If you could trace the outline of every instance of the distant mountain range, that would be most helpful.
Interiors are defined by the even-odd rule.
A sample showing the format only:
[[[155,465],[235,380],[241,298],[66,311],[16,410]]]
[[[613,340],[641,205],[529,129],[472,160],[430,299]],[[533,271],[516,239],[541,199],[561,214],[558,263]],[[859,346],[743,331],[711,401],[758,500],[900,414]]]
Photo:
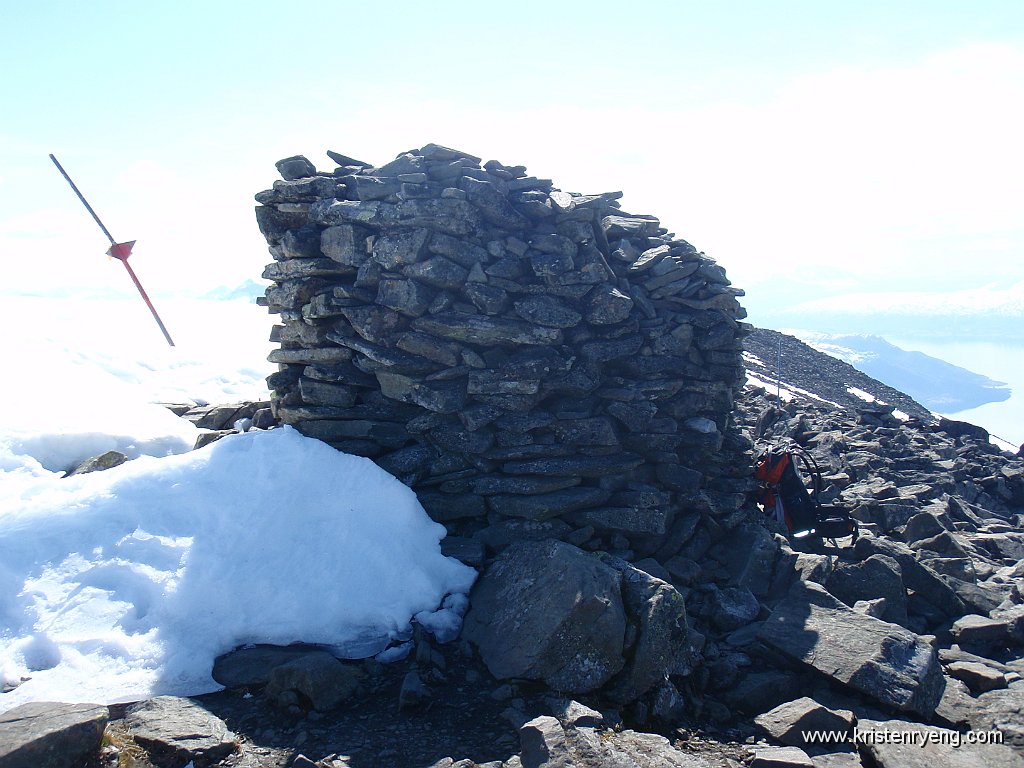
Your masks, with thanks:
[[[201,295],[199,298],[213,300],[225,300],[248,299],[255,301],[256,298],[264,294],[266,287],[266,283],[261,283],[251,279],[248,279],[233,287],[220,286]]]
[[[839,335],[804,332],[796,332],[798,337],[815,349],[850,364],[870,376],[908,394],[929,409],[936,412],[953,413],[989,403],[1008,400],[1012,393],[1008,385],[920,352],[904,350],[875,335]]]

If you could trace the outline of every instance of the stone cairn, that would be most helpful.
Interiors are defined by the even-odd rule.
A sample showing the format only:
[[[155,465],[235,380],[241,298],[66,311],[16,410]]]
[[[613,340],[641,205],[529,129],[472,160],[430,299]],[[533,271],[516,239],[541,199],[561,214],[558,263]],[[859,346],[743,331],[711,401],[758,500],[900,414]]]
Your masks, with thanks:
[[[262,275],[273,282],[261,302],[281,318],[271,338],[281,345],[268,358],[280,368],[268,378],[277,420],[346,452],[368,457],[415,489],[427,512],[457,537],[474,537],[495,550],[517,538],[554,537],[627,556],[669,558],[705,523],[733,527],[741,518],[746,484],[723,449],[735,396],[745,379],[740,344],[750,326],[722,267],[662,227],[657,218],[621,211],[618,192],[588,195],[560,191],[548,180],[528,176],[523,166],[508,166],[431,143],[379,167],[328,151],[338,168],[321,173],[301,155],[276,163],[283,178],[257,196],[256,218],[274,259]]]

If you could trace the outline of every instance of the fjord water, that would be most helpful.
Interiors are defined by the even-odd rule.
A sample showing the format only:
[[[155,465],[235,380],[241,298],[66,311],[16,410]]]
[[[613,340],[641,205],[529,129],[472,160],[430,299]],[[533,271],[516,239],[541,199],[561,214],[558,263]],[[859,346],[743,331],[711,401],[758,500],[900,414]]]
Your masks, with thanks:
[[[994,402],[957,412],[941,414],[948,417],[977,424],[1003,440],[1017,446],[1024,444],[1024,339],[1017,341],[1005,339],[993,340],[980,340],[957,338],[943,340],[934,337],[887,337],[891,343],[906,350],[919,351],[1007,384],[1013,390],[1010,398],[1001,402]]]

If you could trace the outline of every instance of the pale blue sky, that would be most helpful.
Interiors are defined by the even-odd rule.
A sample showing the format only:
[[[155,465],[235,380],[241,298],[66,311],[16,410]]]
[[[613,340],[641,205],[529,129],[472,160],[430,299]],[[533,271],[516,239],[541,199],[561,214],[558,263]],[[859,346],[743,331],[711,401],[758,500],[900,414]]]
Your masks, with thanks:
[[[433,141],[529,168],[570,191],[624,190],[626,208],[652,214],[723,264],[736,285],[747,289],[751,313],[811,295],[845,296],[877,292],[891,282],[932,293],[972,290],[1024,288],[1024,149],[1024,2],[561,2],[474,3],[226,2],[0,2],[0,253],[4,261],[2,291],[132,289],[102,254],[108,245],[45,156],[55,152],[118,239],[139,239],[133,264],[152,292],[233,284],[258,275],[268,258],[252,217],[252,195],[273,183],[275,159],[300,152],[327,169],[327,148],[382,164],[397,153]]]

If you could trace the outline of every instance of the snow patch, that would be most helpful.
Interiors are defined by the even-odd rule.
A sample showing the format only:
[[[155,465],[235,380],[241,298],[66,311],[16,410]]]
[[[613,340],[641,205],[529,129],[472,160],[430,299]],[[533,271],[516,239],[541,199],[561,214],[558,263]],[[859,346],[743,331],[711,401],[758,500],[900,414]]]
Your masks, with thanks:
[[[65,478],[38,465],[28,473],[23,465],[0,473],[0,673],[5,684],[18,686],[0,697],[0,711],[34,700],[117,702],[163,694],[193,695],[220,689],[210,675],[215,657],[246,643],[286,644],[297,641],[380,652],[391,639],[409,639],[412,617],[442,633],[453,631],[476,571],[439,552],[445,528],[429,519],[411,490],[367,459],[343,454],[291,428],[229,436],[198,451],[162,457],[144,456],[106,471]]]

